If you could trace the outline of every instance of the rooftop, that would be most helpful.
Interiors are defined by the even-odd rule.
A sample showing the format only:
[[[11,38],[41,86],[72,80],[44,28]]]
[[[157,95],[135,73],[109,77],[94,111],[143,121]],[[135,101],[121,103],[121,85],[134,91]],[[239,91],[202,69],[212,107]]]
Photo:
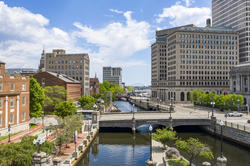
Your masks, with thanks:
[[[48,72],[47,70],[47,74],[48,73],[56,77],[57,77],[63,81],[69,83],[80,83],[80,82],[74,79],[63,74],[59,74],[52,72]]]

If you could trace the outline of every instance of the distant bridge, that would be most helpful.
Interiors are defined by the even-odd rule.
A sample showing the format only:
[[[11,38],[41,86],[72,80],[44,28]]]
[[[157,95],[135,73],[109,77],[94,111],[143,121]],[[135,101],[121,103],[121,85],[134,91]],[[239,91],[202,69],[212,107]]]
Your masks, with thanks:
[[[133,125],[133,113],[110,113],[102,114],[99,121],[99,127],[102,128],[131,128],[135,127],[136,128],[142,125],[147,124],[152,124],[160,125],[168,127],[170,126],[170,118],[169,120],[170,114],[168,113],[161,112],[157,112],[153,111],[155,112],[138,112],[134,114],[135,119],[134,122],[135,122]],[[172,127],[183,126],[208,126],[211,124],[211,120],[206,117],[201,117],[194,114],[192,115],[186,114],[180,115],[176,113],[172,116],[173,120],[172,123]]]

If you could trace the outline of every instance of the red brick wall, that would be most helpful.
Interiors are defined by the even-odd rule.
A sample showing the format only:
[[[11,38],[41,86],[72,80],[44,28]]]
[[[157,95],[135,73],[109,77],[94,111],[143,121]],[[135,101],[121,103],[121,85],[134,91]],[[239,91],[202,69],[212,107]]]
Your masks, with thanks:
[[[5,108],[6,96],[8,96],[8,123],[10,120],[10,115],[13,114],[14,114],[14,123],[10,124],[12,125],[16,125],[17,123],[17,97],[19,94],[19,123],[24,123],[29,121],[29,77],[27,76],[23,77],[21,76],[17,76],[1,75],[0,80],[0,84],[2,84],[3,88],[4,89],[0,90],[0,100],[2,100],[2,108],[0,108],[0,116],[2,116],[2,126],[0,126],[0,128],[5,128],[5,121],[6,117],[5,116],[6,112]],[[26,117],[24,121],[22,121],[22,112],[24,112],[26,113]],[[14,101],[14,107],[10,107],[10,102],[13,97]],[[22,105],[22,97],[24,97],[25,95],[26,99],[25,105]],[[14,90],[12,91],[10,90],[11,86],[11,84],[14,84]],[[25,90],[22,89],[22,85],[25,84]],[[13,112],[9,112],[12,110],[13,110]]]
[[[66,86],[66,89],[68,94],[67,96],[67,100],[74,99],[72,100],[77,101],[80,96],[81,98],[81,91],[82,93],[81,88],[81,84],[69,84],[69,82]]]

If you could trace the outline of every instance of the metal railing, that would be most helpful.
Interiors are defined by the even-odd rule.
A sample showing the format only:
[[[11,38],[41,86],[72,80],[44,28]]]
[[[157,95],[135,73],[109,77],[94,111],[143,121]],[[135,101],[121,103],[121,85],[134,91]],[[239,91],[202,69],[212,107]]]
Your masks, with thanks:
[[[243,125],[236,123],[225,121],[223,121],[225,126],[233,128],[247,132],[250,132],[250,127],[245,125]],[[220,124],[221,120],[216,120],[216,123],[219,124]]]

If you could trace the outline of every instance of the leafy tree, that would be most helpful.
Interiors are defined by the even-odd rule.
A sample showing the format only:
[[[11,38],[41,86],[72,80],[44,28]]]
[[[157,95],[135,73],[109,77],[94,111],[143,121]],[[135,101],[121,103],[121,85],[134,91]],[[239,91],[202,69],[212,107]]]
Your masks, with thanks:
[[[45,92],[45,104],[46,110],[51,112],[54,111],[55,105],[60,103],[64,101],[66,101],[67,93],[64,87],[62,86],[47,86],[47,88],[46,86],[44,90]]]
[[[72,115],[74,116],[68,116],[63,119],[62,118],[58,118],[58,121],[59,125],[57,126],[56,133],[57,134],[56,145],[60,146],[60,147],[64,144],[65,144],[67,148],[67,145],[73,138],[75,130],[78,130],[76,131],[81,132],[82,123],[80,117],[81,116]]]
[[[195,90],[190,93],[190,98],[193,103],[197,103],[200,102],[201,97],[200,99],[200,97],[205,93],[201,90]]]
[[[30,117],[41,117],[42,115],[42,109],[44,102],[45,96],[43,88],[40,85],[37,81],[33,76],[30,76]]]
[[[178,148],[186,152],[189,156],[189,165],[191,166],[194,159],[196,159],[198,156],[203,157],[209,159],[213,159],[214,157],[210,149],[205,145],[201,143],[198,139],[194,138],[189,138],[189,139],[185,141],[186,140],[177,140],[175,144],[177,147]]]
[[[32,165],[32,156],[34,152],[38,150],[38,145],[36,146],[33,145],[33,140],[37,138],[38,137],[32,136],[28,136],[30,137],[26,137],[22,138],[21,142],[17,143],[12,143],[0,146],[0,165],[5,166],[28,166]],[[43,151],[47,153],[47,154],[51,154],[53,147],[53,143],[49,142],[46,141],[41,147],[41,151]]]
[[[174,131],[167,130],[167,128],[163,128],[165,129],[157,129],[155,134],[152,135],[154,136],[152,136],[154,140],[155,140],[162,143],[164,147],[165,148],[166,148],[166,144],[171,141],[173,141],[177,139],[176,132]]]
[[[126,88],[128,92],[132,92],[133,90],[133,88],[129,86],[126,86]]]
[[[91,97],[87,96],[83,96],[78,99],[78,103],[82,109],[93,109],[94,104],[96,103],[96,99],[94,97],[90,96]]]
[[[72,103],[74,102],[65,101],[63,102],[62,102],[58,104],[56,104],[55,109],[55,114],[60,117],[63,118],[65,118],[67,116],[74,115],[77,109],[77,107]]]

